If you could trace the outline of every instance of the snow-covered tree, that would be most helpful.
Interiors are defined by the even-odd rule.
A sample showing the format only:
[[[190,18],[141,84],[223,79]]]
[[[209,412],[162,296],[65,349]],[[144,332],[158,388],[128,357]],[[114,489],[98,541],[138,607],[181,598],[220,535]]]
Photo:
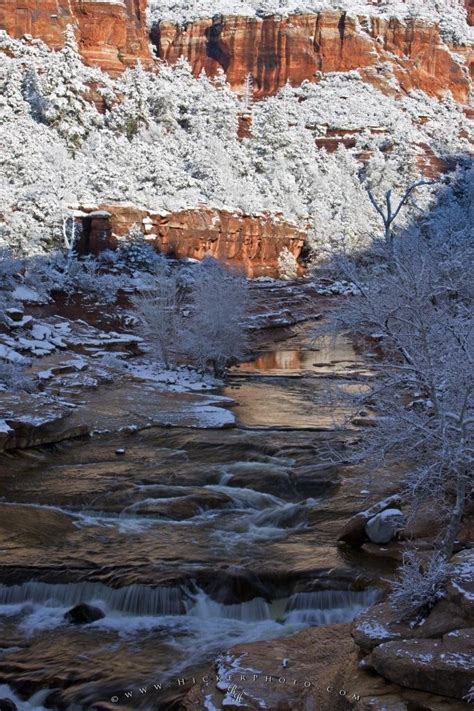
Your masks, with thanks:
[[[378,256],[385,254],[386,260],[366,270],[345,260],[346,272],[360,293],[338,313],[337,324],[365,338],[376,338],[385,356],[376,366],[379,376],[372,387],[356,398],[362,406],[372,406],[375,401],[378,414],[374,426],[366,430],[352,459],[370,468],[397,467],[404,461],[410,472],[401,484],[412,498],[414,510],[428,500],[436,507],[445,525],[439,547],[447,559],[452,553],[467,499],[472,492],[474,464],[474,423],[472,286],[466,274],[466,267],[473,259],[472,231],[465,216],[449,234],[436,228],[437,217],[448,221],[467,211],[471,215],[473,194],[472,165],[467,165],[441,192],[438,206],[432,209],[422,224],[404,232],[403,238],[394,242],[392,251],[380,246]]]
[[[63,137],[70,148],[77,149],[94,126],[100,125],[102,119],[92,103],[86,99],[90,90],[85,80],[87,76],[79,52],[74,30],[70,24],[65,31],[65,41],[63,49],[57,52],[53,53],[43,72],[38,76],[34,94],[34,112],[39,114],[40,120],[52,127]]]
[[[218,376],[222,375],[226,367],[245,355],[247,343],[244,320],[249,308],[249,291],[245,278],[228,270],[216,260],[207,257],[196,269],[195,279],[191,292],[190,314],[183,323],[183,339],[184,349],[189,358],[202,369],[210,369]]]
[[[155,272],[155,279],[153,287],[136,295],[132,300],[139,319],[139,330],[145,339],[151,350],[151,354],[157,362],[168,368],[176,364],[181,344],[181,326],[183,318],[182,313],[185,293],[177,273],[169,271],[167,265],[163,263]]]
[[[132,69],[128,68],[123,74],[118,83],[117,90],[123,97],[110,112],[107,117],[107,124],[112,130],[123,133],[130,139],[134,136],[143,128],[149,126],[151,119],[149,104],[150,88],[149,76],[145,71],[141,62],[137,62],[137,66]]]
[[[284,279],[291,280],[296,278],[298,273],[298,264],[296,258],[288,248],[284,247],[281,251],[278,258],[278,262],[279,272],[280,277]]]

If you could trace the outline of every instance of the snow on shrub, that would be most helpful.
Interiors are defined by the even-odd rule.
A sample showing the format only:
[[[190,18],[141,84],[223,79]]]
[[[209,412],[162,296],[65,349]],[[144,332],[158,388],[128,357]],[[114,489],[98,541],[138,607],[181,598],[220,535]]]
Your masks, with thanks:
[[[427,560],[421,559],[418,553],[414,551],[408,551],[404,556],[402,565],[399,570],[399,579],[392,582],[392,590],[389,596],[390,605],[399,612],[403,618],[411,618],[421,614],[426,614],[434,605],[440,599],[444,596],[444,590],[450,567],[442,553],[435,553]]]

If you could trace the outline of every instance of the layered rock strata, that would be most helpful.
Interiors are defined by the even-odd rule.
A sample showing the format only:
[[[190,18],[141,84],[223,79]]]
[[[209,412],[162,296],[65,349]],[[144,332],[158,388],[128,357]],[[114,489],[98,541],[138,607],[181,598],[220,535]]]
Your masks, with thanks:
[[[335,10],[299,15],[258,17],[222,16],[179,24],[164,21],[152,28],[151,37],[158,57],[173,64],[182,56],[191,63],[196,76],[203,70],[212,75],[223,68],[233,89],[243,91],[247,76],[252,75],[255,99],[272,95],[288,82],[298,86],[303,80],[316,81],[318,72],[359,70],[363,78],[389,93],[394,93],[393,75],[403,91],[421,89],[431,95],[441,95],[449,89],[456,100],[466,102],[469,94],[474,54],[469,47],[449,47],[443,42],[437,25],[416,18],[405,20],[395,17],[357,16]],[[146,0],[25,0],[3,0],[0,12],[0,27],[17,39],[27,34],[41,39],[54,48],[62,47],[64,29],[69,23],[76,27],[80,49],[86,63],[96,65],[114,74],[139,60],[150,67],[153,63],[146,13]],[[474,7],[471,0],[466,0],[469,22],[473,21]]]
[[[274,16],[261,18],[232,16],[198,20],[182,25],[162,21],[151,33],[159,57],[173,64],[181,57],[186,57],[197,76],[203,70],[212,75],[220,69],[224,70],[232,87],[243,92],[247,75],[252,75],[255,98],[260,98],[275,93],[288,82],[296,86],[305,80],[315,81],[318,72],[360,70],[365,79],[387,91],[393,92],[393,87],[384,75],[383,65],[388,63],[402,90],[421,89],[431,95],[440,95],[449,90],[458,101],[465,102],[469,94],[470,82],[468,67],[472,66],[472,52],[465,48],[461,56],[458,51],[454,52],[443,43],[437,26],[418,19],[402,20],[397,18],[367,17],[358,18],[339,11],[326,11],[318,13],[280,17]]]
[[[53,48],[61,48],[64,43],[64,31],[67,25],[74,25],[81,54],[87,64],[96,65],[113,74],[121,72],[126,66],[133,65],[140,59],[146,66],[152,63],[146,19],[146,0],[2,0],[0,11],[0,28],[5,29],[12,37],[19,38],[26,34],[39,38]]]
[[[193,258],[200,260],[207,256],[212,256],[244,271],[250,277],[265,275],[277,276],[279,272],[279,258],[282,251],[287,249],[298,261],[301,257],[307,234],[295,225],[277,216],[260,215],[255,216],[206,207],[186,209],[171,213],[160,213],[138,208],[131,205],[118,204],[100,206],[100,210],[86,213],[81,218],[84,228],[78,251],[96,253],[108,248],[115,248],[135,223],[139,225],[146,240],[160,252],[171,256]]]

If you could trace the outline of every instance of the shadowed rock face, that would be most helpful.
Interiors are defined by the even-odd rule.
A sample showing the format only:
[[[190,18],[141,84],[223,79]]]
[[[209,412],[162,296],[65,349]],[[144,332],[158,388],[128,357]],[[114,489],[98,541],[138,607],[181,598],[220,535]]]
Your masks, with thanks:
[[[255,97],[261,97],[273,94],[288,82],[296,86],[305,80],[314,81],[316,72],[345,71],[359,69],[365,79],[387,91],[394,92],[375,65],[389,61],[403,91],[418,88],[432,95],[439,95],[449,89],[457,100],[466,101],[470,84],[467,68],[454,58],[452,52],[441,42],[438,27],[416,19],[405,22],[396,18],[360,18],[360,23],[356,18],[337,11],[326,11],[320,13],[295,15],[288,17],[249,18],[233,16],[199,20],[181,26],[165,21],[153,30],[152,37],[159,57],[173,63],[180,57],[187,58],[197,76],[203,69],[212,76],[220,68],[224,69],[233,88],[243,90],[246,74],[253,76]],[[465,53],[467,67],[472,59]]]
[[[151,62],[145,13],[148,0],[2,0],[0,14],[0,27],[16,38],[21,38],[25,33],[41,39],[53,48],[61,48],[64,43],[63,33],[67,25],[71,24],[75,27],[81,53],[86,63],[92,65],[97,65],[113,74],[121,72],[126,66],[135,64],[139,58],[145,65]]]

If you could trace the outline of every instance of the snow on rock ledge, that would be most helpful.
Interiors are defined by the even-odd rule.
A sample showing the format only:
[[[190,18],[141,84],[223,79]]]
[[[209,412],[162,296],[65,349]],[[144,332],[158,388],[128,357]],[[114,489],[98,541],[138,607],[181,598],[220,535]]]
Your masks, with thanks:
[[[0,422],[0,451],[31,447],[88,434],[88,427],[84,424],[68,424],[68,418],[71,413],[71,409],[66,402],[52,401],[50,397],[40,395],[26,394],[10,395],[0,392],[0,408],[2,415]]]
[[[80,209],[86,214],[86,228],[78,248],[81,253],[98,253],[104,249],[114,248],[122,237],[126,235],[134,224],[140,224],[147,241],[160,252],[182,258],[202,259],[206,256],[212,256],[244,270],[249,277],[279,275],[279,254],[287,248],[297,261],[300,257],[306,240],[306,232],[292,223],[277,216],[244,214],[221,209],[205,207],[182,210],[170,213],[161,213],[122,203],[100,205],[101,215],[110,213],[110,220],[90,218],[97,214],[97,210],[89,211],[84,207]]]

